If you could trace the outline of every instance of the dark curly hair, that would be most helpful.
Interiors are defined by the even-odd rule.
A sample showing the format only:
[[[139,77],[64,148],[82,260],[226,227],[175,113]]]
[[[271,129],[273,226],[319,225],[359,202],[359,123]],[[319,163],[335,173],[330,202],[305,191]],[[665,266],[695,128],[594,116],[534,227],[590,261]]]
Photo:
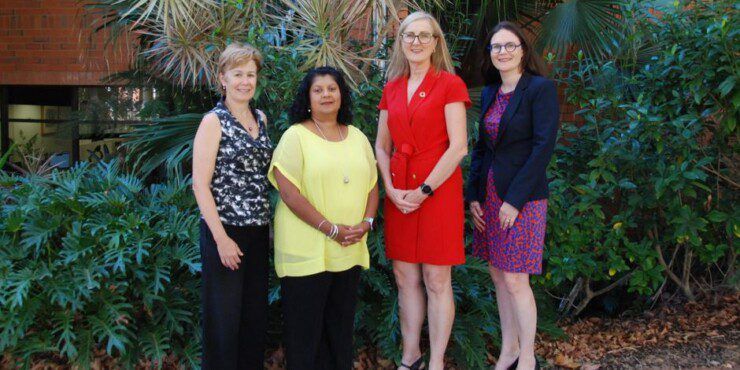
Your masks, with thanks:
[[[337,117],[338,123],[346,125],[351,123],[353,116],[351,107],[352,105],[352,99],[350,90],[341,72],[333,67],[327,66],[310,69],[299,85],[296,94],[289,112],[289,119],[291,124],[299,123],[310,119],[311,115],[309,111],[310,105],[310,89],[316,76],[322,76],[329,75],[333,77],[339,88],[341,98],[341,102]]]

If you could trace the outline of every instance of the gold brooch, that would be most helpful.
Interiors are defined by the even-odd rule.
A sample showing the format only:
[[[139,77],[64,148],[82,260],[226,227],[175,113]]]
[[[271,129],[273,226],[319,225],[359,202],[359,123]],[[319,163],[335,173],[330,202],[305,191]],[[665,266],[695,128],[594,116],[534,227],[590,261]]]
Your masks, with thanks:
[[[426,95],[427,94],[423,91],[419,93],[419,96],[422,98],[424,98]]]

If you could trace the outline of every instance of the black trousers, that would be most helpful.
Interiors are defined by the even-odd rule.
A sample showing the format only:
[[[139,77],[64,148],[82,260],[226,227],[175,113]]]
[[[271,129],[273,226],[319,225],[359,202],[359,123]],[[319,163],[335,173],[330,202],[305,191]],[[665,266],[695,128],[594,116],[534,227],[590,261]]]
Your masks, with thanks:
[[[202,262],[202,369],[224,370],[237,369],[250,370],[263,369],[267,325],[268,299],[268,268],[269,226],[236,226],[224,225],[227,235],[235,241],[244,254],[239,269],[234,272],[222,265],[214,238],[205,221],[201,220],[200,231],[200,246]]]
[[[356,266],[343,272],[325,272],[303,277],[285,277],[281,279],[281,290],[287,365],[287,370],[351,370],[353,363],[353,337],[354,319],[360,275],[360,267]]]

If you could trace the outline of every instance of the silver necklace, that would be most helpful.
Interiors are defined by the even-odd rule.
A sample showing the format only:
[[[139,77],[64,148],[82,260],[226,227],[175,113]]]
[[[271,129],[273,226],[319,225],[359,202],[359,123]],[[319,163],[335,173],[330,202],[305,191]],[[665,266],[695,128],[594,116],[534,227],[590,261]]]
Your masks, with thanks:
[[[330,141],[331,142],[324,134],[320,127],[317,123],[316,120],[311,117],[311,119],[315,125],[315,126],[321,135],[326,141]],[[345,169],[343,179],[344,184],[348,184],[350,181],[350,179],[346,172],[346,167]],[[339,130],[340,142],[344,142],[344,137],[342,133],[341,127],[339,127]]]
[[[240,120],[237,116],[236,114],[232,113],[232,115],[235,119],[239,125],[240,125],[244,128],[249,132],[250,136],[252,135],[255,128],[255,124],[258,126],[259,125],[256,121],[254,125],[253,123],[252,125],[252,121],[248,119],[248,114],[243,115],[244,120]],[[229,113],[234,112],[236,112],[230,108],[228,104],[224,103],[229,111]],[[257,120],[257,117],[254,117],[255,121]]]

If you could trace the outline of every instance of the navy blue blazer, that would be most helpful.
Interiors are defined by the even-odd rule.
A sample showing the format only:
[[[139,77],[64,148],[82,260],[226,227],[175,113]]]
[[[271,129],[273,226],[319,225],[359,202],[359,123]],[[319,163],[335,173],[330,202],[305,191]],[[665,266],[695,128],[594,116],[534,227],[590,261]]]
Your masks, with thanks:
[[[479,137],[471,155],[471,163],[468,176],[466,195],[466,202],[476,201],[483,203],[485,199],[488,174],[492,168],[497,195],[520,211],[527,201],[548,198],[548,180],[545,172],[552,155],[556,141],[559,122],[559,106],[556,87],[553,81],[546,78],[525,73],[519,80],[507,107],[502,116],[496,142],[492,142],[485,128],[484,117],[494,100],[501,84],[485,86],[481,96],[481,114],[479,122]]]

